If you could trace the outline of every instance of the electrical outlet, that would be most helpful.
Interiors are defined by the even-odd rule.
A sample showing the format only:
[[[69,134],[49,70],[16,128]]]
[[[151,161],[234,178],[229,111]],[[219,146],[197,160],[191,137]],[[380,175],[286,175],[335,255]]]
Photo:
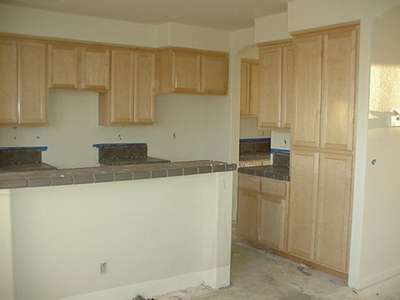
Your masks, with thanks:
[[[100,274],[106,274],[107,272],[107,262],[102,262],[104,263],[100,263]]]

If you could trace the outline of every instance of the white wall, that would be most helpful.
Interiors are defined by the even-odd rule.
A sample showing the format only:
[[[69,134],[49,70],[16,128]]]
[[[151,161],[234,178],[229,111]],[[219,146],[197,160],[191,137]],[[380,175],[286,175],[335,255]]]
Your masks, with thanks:
[[[156,98],[157,124],[153,126],[107,127],[98,126],[97,117],[98,107],[97,94],[89,92],[68,91],[50,92],[49,101],[49,126],[41,128],[0,129],[0,145],[3,146],[40,144],[49,146],[49,150],[44,156],[46,161],[60,167],[73,167],[90,165],[96,162],[96,151],[90,146],[94,143],[119,142],[118,133],[122,136],[124,142],[148,142],[151,155],[173,160],[209,159],[231,161],[231,102],[229,96],[208,96],[176,95],[160,96]],[[159,26],[72,15],[0,4],[0,32],[9,32],[103,42],[121,43],[131,45],[156,47],[160,45],[176,46],[228,51],[230,47],[229,32],[172,23],[166,24],[166,28]],[[171,138],[175,131],[177,139]]]
[[[284,150],[290,150],[291,141],[291,137],[290,130],[286,130],[282,129],[282,130],[273,129],[272,131],[271,129],[271,149]]]
[[[361,264],[361,286],[367,286],[392,276],[400,274],[400,238],[398,231],[400,224],[399,214],[400,210],[399,176],[400,164],[400,128],[382,128],[368,130],[367,166],[363,236],[362,241]],[[400,43],[398,30],[400,26],[400,5],[375,19],[373,28],[371,60],[372,68],[383,68],[384,72],[380,73],[383,78],[377,77],[371,77],[371,96],[370,107],[374,109],[387,106],[386,102],[381,104],[381,93],[384,98],[392,94],[387,101],[400,106],[400,95],[393,93],[397,88],[400,82],[386,74],[386,67],[390,67],[393,72],[400,72]],[[377,86],[374,82],[383,80],[384,84],[376,91]],[[374,158],[377,162],[375,166],[370,163]],[[392,107],[386,107],[389,111]]]
[[[0,248],[0,299],[5,300],[14,300],[14,285],[12,241],[11,216],[11,209],[10,211],[11,203],[10,198],[8,190],[0,190],[0,241],[1,239]]]
[[[53,300],[57,299],[80,300],[129,300],[139,293],[148,297],[178,289],[199,285],[203,282],[216,288],[228,285],[230,264],[232,172],[199,175],[85,185],[21,189],[11,190],[11,207],[15,279],[15,300]],[[107,273],[102,275],[98,270],[101,262],[108,262]],[[12,300],[1,294],[1,300]]]
[[[268,42],[288,39],[290,36],[288,29],[288,13],[282,13],[275,15],[257,18],[255,20],[255,42],[258,43]]]

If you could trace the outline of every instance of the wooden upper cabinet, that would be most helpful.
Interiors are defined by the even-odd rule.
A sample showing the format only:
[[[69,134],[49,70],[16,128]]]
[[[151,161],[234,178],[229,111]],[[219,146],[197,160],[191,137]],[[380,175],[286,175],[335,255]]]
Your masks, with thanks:
[[[281,123],[281,117],[282,107],[281,103],[282,83],[282,47],[267,47],[260,49],[260,97],[259,101],[258,124],[259,128],[272,127],[279,127]]]
[[[52,44],[48,46],[48,74],[49,86],[50,88],[75,89],[79,88],[79,48],[75,46],[65,45]]]
[[[156,58],[156,90],[158,94],[171,93],[206,94],[213,95],[223,95],[227,94],[228,86],[228,65],[229,67],[228,55],[224,53],[191,49],[177,48],[170,48],[157,51]]]
[[[315,261],[320,264],[332,269],[343,273],[347,272],[347,262],[349,246],[350,221],[352,176],[352,159],[351,155],[345,155],[321,153],[319,175],[318,208]]]
[[[135,77],[134,94],[134,120],[137,122],[154,122],[154,92],[155,70],[155,56],[153,52],[137,52],[135,56],[135,72],[134,79]]]
[[[133,94],[134,72],[134,52],[129,50],[112,50],[111,63],[111,79],[110,104],[110,123],[128,123],[133,121]]]
[[[288,45],[283,47],[282,82],[282,127],[291,127],[294,117],[294,111],[295,105],[294,100],[295,96],[294,83],[294,51],[292,45]]]
[[[322,88],[321,138],[321,147],[326,149],[351,151],[353,147],[354,121],[355,97],[356,73],[357,41],[358,31],[355,27],[351,29],[334,31],[326,33],[323,37],[324,50],[323,63]]]
[[[110,54],[108,48],[94,47],[85,47],[81,49],[81,88],[94,90],[105,91],[109,89],[110,73]]]
[[[0,109],[0,124],[6,125],[18,123],[18,82],[17,43],[13,40],[6,40],[0,39]]]
[[[240,87],[241,111],[241,116],[248,117],[246,116],[256,117],[258,113],[259,90],[259,65],[258,60],[248,59],[242,59],[241,64],[241,83]]]
[[[288,252],[293,255],[309,260],[314,258],[314,252],[317,208],[318,176],[319,152],[292,150],[291,155],[291,178],[289,212],[288,247]]]
[[[201,55],[201,91],[206,94],[217,94],[226,95],[228,90],[228,58],[224,55]]]
[[[293,136],[293,145],[313,147],[318,147],[320,142],[320,117],[321,109],[322,53],[322,35],[303,36],[295,38],[294,44],[295,54],[295,112]]]
[[[109,92],[100,94],[99,117],[99,123],[102,125],[113,125],[124,124],[126,125],[138,123],[154,123],[154,102],[155,62],[155,54],[151,51],[136,51],[116,48],[111,50],[111,87]]]
[[[19,124],[42,124],[47,122],[47,98],[46,75],[46,45],[42,43],[32,42],[18,42],[18,79],[19,111]]]
[[[173,87],[174,92],[193,93],[197,93],[201,92],[200,85],[200,78],[201,74],[200,65],[200,54],[188,52],[184,52],[174,51],[172,58],[173,70],[172,68],[174,86]]]

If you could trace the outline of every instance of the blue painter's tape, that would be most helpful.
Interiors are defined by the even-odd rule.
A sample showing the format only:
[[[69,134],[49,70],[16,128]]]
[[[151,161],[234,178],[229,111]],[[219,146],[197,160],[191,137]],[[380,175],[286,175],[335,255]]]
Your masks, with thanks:
[[[271,148],[271,152],[272,154],[277,153],[283,153],[290,154],[290,150],[284,149],[275,148]]]
[[[48,149],[48,147],[46,146],[29,146],[25,147],[0,147],[0,151],[43,151],[41,152],[49,150]]]
[[[145,143],[106,143],[102,144],[93,144],[94,149],[95,148],[99,148],[114,147],[125,147],[135,145],[148,145]]]

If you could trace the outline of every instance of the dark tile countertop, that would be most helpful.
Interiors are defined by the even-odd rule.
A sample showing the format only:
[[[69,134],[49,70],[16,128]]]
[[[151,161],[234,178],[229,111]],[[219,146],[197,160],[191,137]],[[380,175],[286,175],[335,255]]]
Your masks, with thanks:
[[[263,160],[267,160],[271,159],[271,154],[267,153],[263,154],[244,154],[239,156],[239,161],[248,161]]]
[[[30,163],[26,164],[14,165],[5,166],[1,166],[0,169],[0,174],[7,172],[7,173],[14,172],[20,172],[37,171],[52,170],[56,170],[56,168],[55,167],[45,163]]]
[[[107,160],[101,162],[102,165],[112,165],[116,166],[121,165],[130,165],[147,164],[166,163],[170,163],[171,161],[163,159],[152,157],[147,156],[146,158],[136,159],[131,159],[115,160],[111,160],[107,161]]]
[[[134,180],[154,178],[180,176],[230,171],[236,170],[236,164],[230,164],[217,161],[200,160],[198,161],[189,161],[149,164],[108,166],[104,165],[90,168],[83,168],[48,170],[24,172],[8,172],[0,173],[0,189],[8,189],[30,187],[67,185],[78,184],[85,184],[118,181]]]
[[[286,181],[290,181],[289,170],[289,168],[281,167],[275,167],[271,165],[267,165],[269,166],[265,166],[247,167],[239,168],[238,171],[240,173],[262,177],[266,177],[279,180]]]

